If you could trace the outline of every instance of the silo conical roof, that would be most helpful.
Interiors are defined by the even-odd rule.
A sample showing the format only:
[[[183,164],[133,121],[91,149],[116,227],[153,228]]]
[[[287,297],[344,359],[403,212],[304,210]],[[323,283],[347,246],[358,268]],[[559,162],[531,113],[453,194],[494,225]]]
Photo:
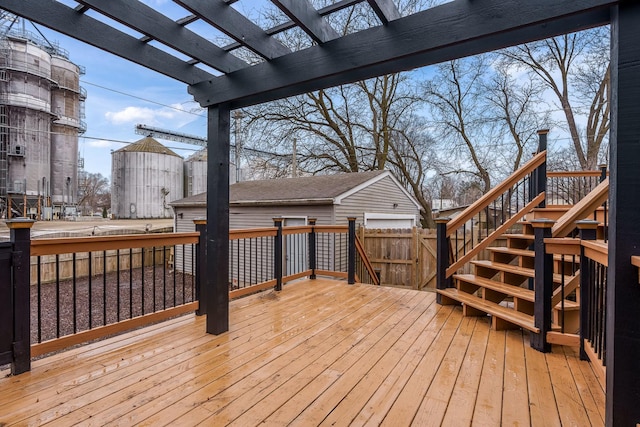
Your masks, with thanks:
[[[180,157],[180,156],[151,137],[146,137],[115,151],[117,152],[141,152],[154,153],[165,154],[173,156]]]

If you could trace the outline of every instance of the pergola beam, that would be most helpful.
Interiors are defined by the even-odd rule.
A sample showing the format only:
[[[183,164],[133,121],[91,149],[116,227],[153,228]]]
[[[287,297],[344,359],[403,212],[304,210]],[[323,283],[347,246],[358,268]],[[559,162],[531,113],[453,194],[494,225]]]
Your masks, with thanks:
[[[385,74],[402,71],[544,38],[606,24],[610,21],[610,6],[618,3],[613,0],[539,0],[535,2],[523,2],[519,0],[476,0],[472,2],[455,1],[395,20],[386,25],[368,29],[264,63],[190,86],[189,91],[202,106],[230,103],[231,108],[238,108],[296,95],[326,87],[349,83]],[[517,15],[511,12],[518,9]]]
[[[173,0],[178,4],[198,16],[203,20],[226,34],[257,54],[267,59],[271,59],[292,53],[289,49],[274,38],[270,36],[263,30],[247,18],[230,6],[230,4],[222,0]]]
[[[235,71],[248,66],[248,64],[186,28],[180,23],[174,21],[141,2],[132,2],[127,0],[76,0],[82,4],[107,16],[114,20],[150,37],[151,39],[156,40],[223,73]]]
[[[321,44],[340,37],[339,33],[333,29],[330,25],[307,0],[271,0],[278,7],[294,22],[316,42]]]
[[[400,13],[395,5],[392,0],[367,0],[371,7],[377,15],[383,24],[387,24],[392,21],[400,18],[401,17]]]
[[[21,0],[1,0],[0,5],[3,9],[54,30],[79,40],[187,84],[191,84],[213,78],[214,76],[163,51],[147,44],[112,27],[56,1],[47,1],[37,2]]]

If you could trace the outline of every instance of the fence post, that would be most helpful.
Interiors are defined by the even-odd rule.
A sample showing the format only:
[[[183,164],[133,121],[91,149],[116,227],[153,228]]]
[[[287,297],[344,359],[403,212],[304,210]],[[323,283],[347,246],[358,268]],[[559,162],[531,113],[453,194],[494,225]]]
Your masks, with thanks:
[[[308,237],[309,262],[309,267],[311,271],[310,279],[316,279],[316,273],[315,271],[317,267],[316,252],[316,236],[315,227],[317,219],[315,218],[308,218],[308,224],[312,227]]]
[[[195,315],[201,316],[207,313],[206,303],[207,299],[205,295],[207,291],[206,287],[202,287],[202,278],[206,276],[206,253],[207,223],[206,219],[202,218],[194,220],[196,231],[200,233],[199,236],[196,263],[195,281],[196,285],[195,290],[195,299],[200,303]]]
[[[13,245],[12,263],[13,269],[13,355],[13,361],[11,365],[11,374],[16,375],[29,371],[31,367],[30,336],[30,249],[31,242],[30,231],[34,221],[29,219],[19,218],[20,219],[7,220],[6,223],[10,230],[10,238]]]
[[[552,228],[556,221],[545,219],[538,219],[530,222],[534,229],[534,245],[535,257],[534,266],[535,270],[534,285],[535,298],[534,305],[534,320],[535,326],[541,331],[537,334],[531,333],[531,347],[542,352],[549,352],[551,348],[546,339],[547,334],[551,329],[551,321],[553,286],[553,254],[546,254],[544,239],[552,237]]]
[[[546,159],[541,165],[536,168],[535,174],[536,180],[535,189],[535,193],[531,197],[532,199],[542,192],[546,192],[547,176]],[[547,150],[547,135],[549,131],[548,129],[538,130],[539,142],[538,149],[538,153]],[[544,198],[537,207],[545,208],[546,204]]]
[[[282,278],[283,270],[282,272],[283,263],[282,230],[283,222],[283,218],[273,218],[274,222],[274,226],[277,228],[276,235],[274,238],[274,273],[276,281],[276,286],[273,288],[277,291],[282,291]]]
[[[447,230],[447,224],[450,220],[450,218],[438,218],[434,221],[436,222],[437,239],[436,252],[437,256],[436,263],[436,289],[444,289],[452,287],[452,279],[446,277],[446,270],[449,265],[450,241],[446,234]],[[442,294],[437,294],[437,304],[443,304]]]
[[[355,284],[355,266],[356,262],[355,258],[356,252],[355,244],[356,234],[355,225],[356,217],[348,217],[348,284]]]
[[[584,248],[581,244],[580,255],[580,358],[583,360],[589,360],[583,344],[588,337],[588,332],[590,328],[589,315],[591,308],[590,294],[591,290],[591,267],[592,261],[585,257]],[[596,240],[597,228],[600,222],[593,220],[582,220],[576,222],[579,232],[579,236],[581,240]]]

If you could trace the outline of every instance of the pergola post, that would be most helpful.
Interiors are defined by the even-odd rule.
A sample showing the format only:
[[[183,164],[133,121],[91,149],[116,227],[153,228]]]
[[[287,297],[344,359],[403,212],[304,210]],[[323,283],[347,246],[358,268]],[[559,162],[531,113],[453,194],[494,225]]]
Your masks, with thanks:
[[[637,364],[640,359],[640,288],[636,267],[631,264],[631,255],[640,255],[640,175],[637,168],[640,163],[640,45],[640,3],[632,1],[623,1],[612,9],[611,40],[611,92],[610,181],[609,199],[610,205],[608,275],[607,279],[606,358],[607,373],[606,386],[606,426],[635,425],[640,422],[640,371]]]
[[[228,105],[218,105],[208,108],[207,135],[208,140],[207,147],[208,152],[207,169],[207,218],[206,277],[202,279],[203,288],[203,295],[206,300],[205,305],[207,313],[206,332],[212,334],[220,334],[227,331],[229,326],[229,177],[230,117],[230,110]]]

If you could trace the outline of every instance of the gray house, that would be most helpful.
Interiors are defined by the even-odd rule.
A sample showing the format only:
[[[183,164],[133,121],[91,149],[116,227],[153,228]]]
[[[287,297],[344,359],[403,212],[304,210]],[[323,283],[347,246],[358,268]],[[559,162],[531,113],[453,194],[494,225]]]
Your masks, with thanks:
[[[418,203],[400,184],[389,171],[372,171],[368,172],[240,182],[230,186],[230,228],[235,229],[273,226],[273,217],[284,217],[284,225],[306,225],[308,218],[316,218],[319,225],[347,224],[347,217],[357,217],[357,223],[369,228],[409,228],[419,224],[420,207]],[[194,231],[193,219],[206,217],[206,192],[197,195],[174,201],[170,204],[174,210],[174,229],[179,232]]]

